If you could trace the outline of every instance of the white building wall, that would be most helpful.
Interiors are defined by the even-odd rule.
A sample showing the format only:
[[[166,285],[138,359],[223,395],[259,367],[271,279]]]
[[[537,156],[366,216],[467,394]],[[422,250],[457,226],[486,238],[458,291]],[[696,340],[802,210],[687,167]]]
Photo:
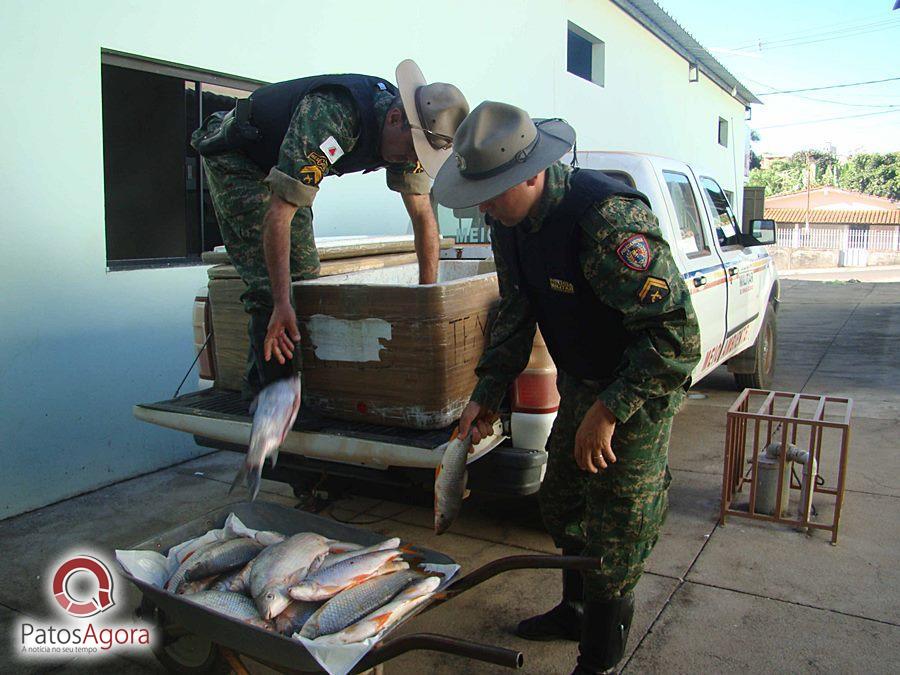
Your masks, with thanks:
[[[2,103],[0,183],[6,198],[0,222],[5,250],[0,301],[2,439],[0,519],[201,453],[190,438],[132,420],[131,404],[170,397],[192,359],[190,314],[193,292],[206,283],[206,267],[107,272],[105,250],[100,60],[102,48],[270,82],[324,72],[365,72],[392,78],[394,67],[402,58],[415,57],[429,79],[451,81],[463,89],[473,106],[486,98],[518,104],[535,116],[563,116],[578,129],[580,149],[626,149],[674,156],[707,166],[727,189],[740,191],[744,128],[742,106],[701,76],[701,83],[688,84],[687,63],[612,5],[600,0],[493,2],[467,0],[418,6],[393,1],[328,3],[144,0],[7,0],[0,5],[0,59],[5,92]],[[404,233],[408,222],[399,198],[385,189],[382,174],[327,179],[315,205],[317,234]],[[603,89],[565,72],[567,19],[606,41],[606,85]],[[726,150],[716,143],[717,117],[728,118],[733,135]]]

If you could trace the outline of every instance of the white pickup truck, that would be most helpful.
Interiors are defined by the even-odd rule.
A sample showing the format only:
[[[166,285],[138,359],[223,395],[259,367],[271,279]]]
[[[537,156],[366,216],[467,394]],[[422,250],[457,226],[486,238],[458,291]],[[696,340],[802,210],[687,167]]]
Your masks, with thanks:
[[[691,378],[694,384],[723,363],[732,372],[739,387],[767,387],[774,369],[779,286],[773,262],[764,246],[775,242],[774,221],[752,221],[749,232],[741,232],[727,197],[715,178],[682,162],[655,156],[620,152],[578,152],[578,165],[600,170],[639,189],[649,200],[691,294],[701,327],[702,357]],[[302,412],[281,450],[278,468],[265,470],[265,477],[290,483],[298,494],[326,478],[371,481],[401,486],[430,486],[452,427],[435,430],[408,429],[342,421]],[[133,413],[138,419],[193,434],[199,445],[245,452],[249,440],[251,419],[247,404],[236,390],[245,351],[237,346],[243,315],[237,300],[241,284],[227,267],[210,269],[209,293],[196,295],[194,317],[195,343],[200,351],[201,377],[214,382],[211,387],[170,400],[136,405]],[[498,494],[531,494],[539,489],[547,459],[543,448],[558,406],[554,367],[538,334],[528,368],[511,387],[494,436],[481,443],[471,457],[469,487],[474,491]],[[442,250],[442,259],[490,255],[486,246],[457,247]],[[415,255],[387,246],[381,265],[409,263]],[[452,214],[459,218],[471,217],[473,230],[483,227],[476,210]],[[229,327],[227,332],[214,333],[212,315],[223,317],[227,308],[228,319],[220,318],[217,325]],[[323,273],[337,274],[348,268],[332,269],[323,263]],[[451,214],[440,206],[439,217],[443,224]]]

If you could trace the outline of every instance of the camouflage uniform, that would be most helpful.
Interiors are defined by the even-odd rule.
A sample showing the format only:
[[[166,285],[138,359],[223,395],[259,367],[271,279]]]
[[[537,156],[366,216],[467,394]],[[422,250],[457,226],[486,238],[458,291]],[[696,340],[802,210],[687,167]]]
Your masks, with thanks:
[[[233,151],[202,158],[220,230],[230,259],[247,288],[241,297],[246,311],[251,315],[250,336],[251,344],[245,388],[245,395],[253,395],[265,384],[290,373],[292,366],[280,367],[274,359],[267,363],[262,359],[262,345],[268,320],[273,308],[272,293],[262,244],[262,224],[271,193],[298,207],[291,224],[290,265],[292,279],[316,278],[320,268],[312,224],[312,203],[322,179],[333,171],[320,146],[331,136],[346,154],[353,150],[359,137],[360,121],[353,99],[346,91],[334,88],[314,91],[299,100],[281,145],[277,163],[267,174],[242,151]],[[429,194],[430,180],[419,164],[387,165],[387,185],[391,190],[405,194]],[[376,127],[380,132],[394,96],[387,92],[378,92],[375,99]],[[221,125],[221,115],[211,115],[193,135],[192,144],[214,131]]]
[[[583,275],[600,301],[621,313],[623,325],[631,338],[619,365],[608,381],[584,381],[560,370],[557,383],[562,400],[547,444],[548,468],[539,496],[544,523],[559,548],[578,550],[603,560],[600,568],[584,574],[584,600],[606,600],[627,594],[639,582],[644,562],[656,542],[667,510],[667,451],[672,419],[684,396],[684,385],[700,356],[699,331],[690,296],[653,215],[640,200],[616,196],[592,206],[582,218],[579,258]],[[536,322],[527,296],[511,283],[508,267],[494,248],[502,299],[489,346],[475,370],[480,378],[471,398],[489,409],[496,409],[509,383],[521,372],[529,359]],[[596,475],[579,469],[574,459],[575,435],[588,409],[599,399],[618,418],[611,446],[618,460]],[[568,191],[571,169],[557,162],[546,171],[546,187],[536,214],[517,225],[533,233]],[[634,234],[643,234],[649,245],[649,267],[641,272],[627,266],[617,251]],[[669,292],[659,294],[648,279],[665,280]]]

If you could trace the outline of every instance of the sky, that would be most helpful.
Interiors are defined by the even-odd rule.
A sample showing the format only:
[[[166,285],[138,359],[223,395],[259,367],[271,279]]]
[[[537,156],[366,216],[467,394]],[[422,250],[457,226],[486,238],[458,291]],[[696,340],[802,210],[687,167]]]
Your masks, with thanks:
[[[733,0],[655,0],[740,81],[764,103],[753,105],[749,126],[761,136],[753,146],[757,153],[788,154],[808,148],[825,149],[831,144],[841,156],[864,152],[900,152],[900,10],[891,10],[895,0],[756,0],[752,3]],[[898,78],[888,82],[788,94],[764,95],[768,92],[803,89],[887,79]]]

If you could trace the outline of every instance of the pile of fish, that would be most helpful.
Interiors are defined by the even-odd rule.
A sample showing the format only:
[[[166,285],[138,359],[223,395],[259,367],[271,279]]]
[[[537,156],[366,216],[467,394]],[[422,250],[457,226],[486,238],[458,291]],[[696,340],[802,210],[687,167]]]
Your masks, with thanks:
[[[440,584],[440,577],[423,575],[404,560],[398,537],[364,548],[352,543],[333,540],[309,531],[285,538],[280,533],[260,531],[253,537],[239,537],[211,542],[198,547],[182,559],[179,566],[166,583],[166,589],[234,619],[289,636],[297,634],[310,639],[324,638],[327,643],[341,644],[362,641],[395,624],[430,597]]]

